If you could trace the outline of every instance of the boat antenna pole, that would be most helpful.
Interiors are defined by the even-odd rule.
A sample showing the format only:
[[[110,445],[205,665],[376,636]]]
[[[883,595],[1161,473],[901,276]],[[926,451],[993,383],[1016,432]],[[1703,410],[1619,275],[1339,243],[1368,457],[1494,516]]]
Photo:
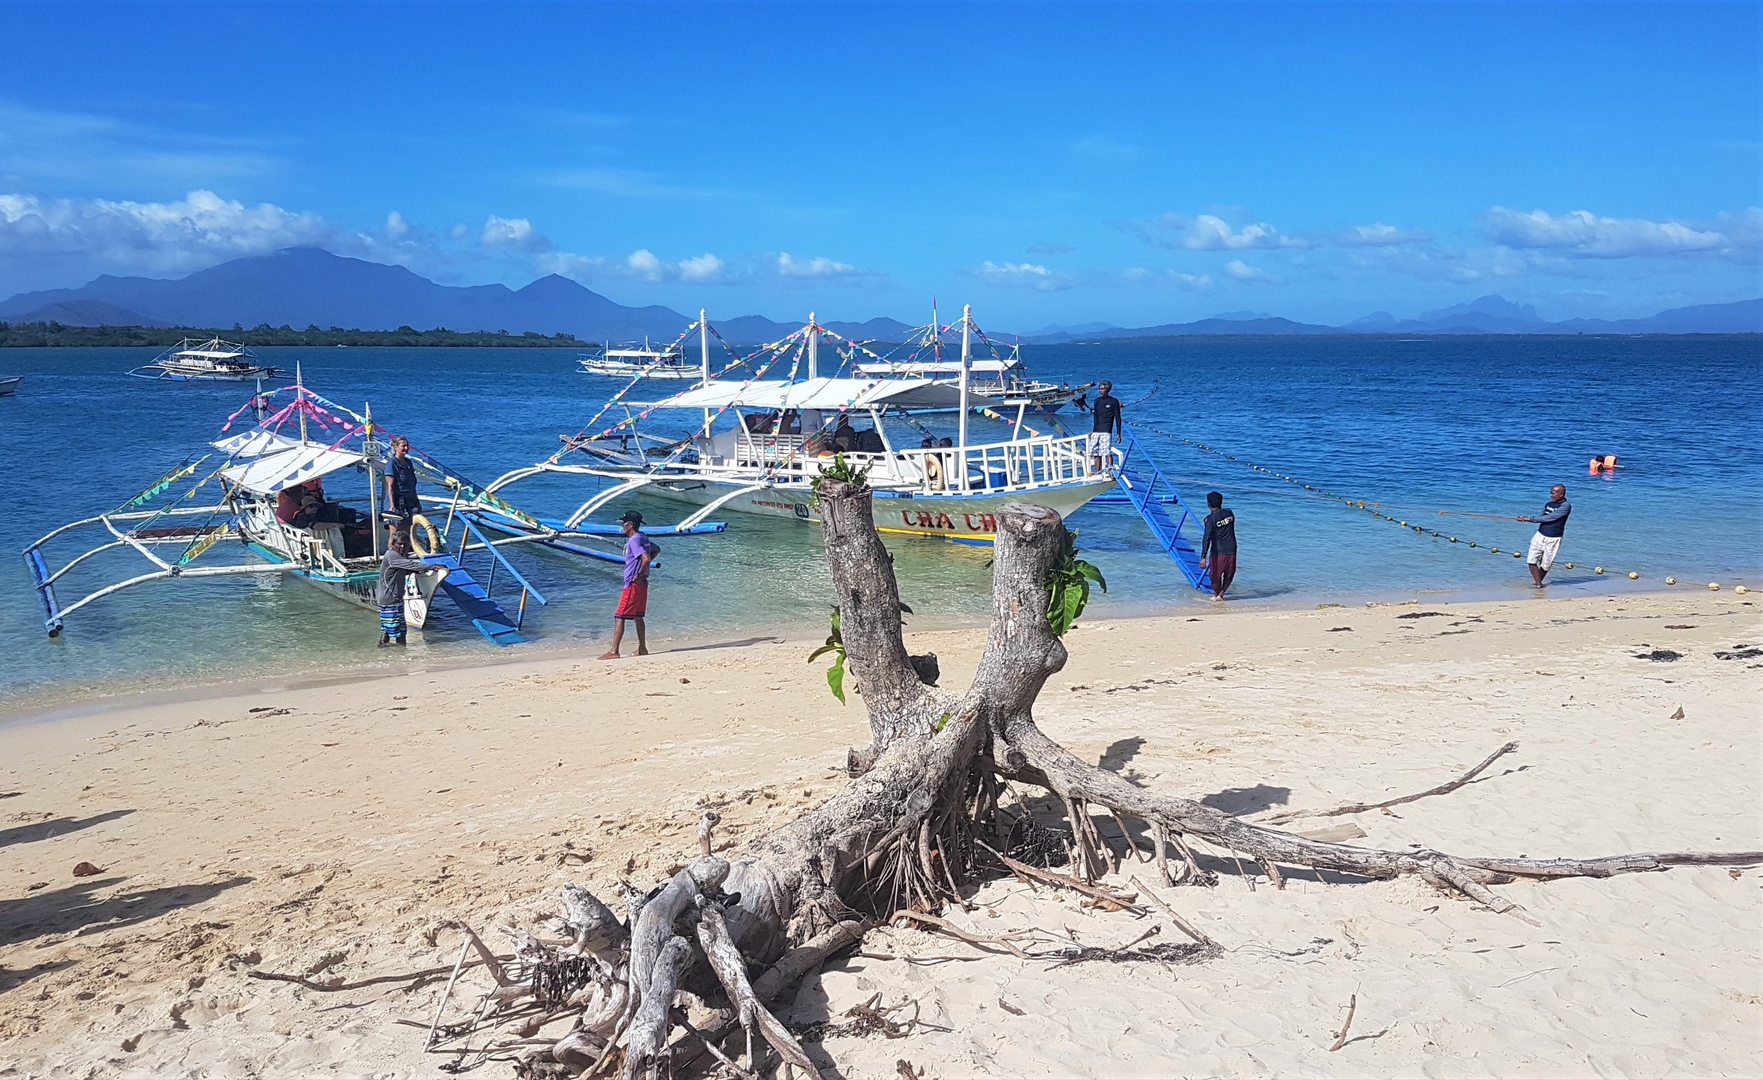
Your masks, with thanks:
[[[369,524],[373,555],[376,559],[381,555],[379,538],[379,527],[380,519],[378,501],[379,477],[375,469],[375,444],[370,402],[364,402],[363,453],[369,485],[370,515]]]
[[[711,378],[708,338],[707,317],[705,309],[701,309],[698,324],[700,343],[700,354],[702,383],[707,386]],[[703,410],[705,427],[704,436],[709,437],[709,428],[713,419],[712,411],[708,406]]]
[[[807,335],[808,378],[812,380],[818,377],[817,354],[818,337],[815,312],[811,312],[809,318],[809,324],[806,329]]]
[[[962,326],[962,349],[959,382],[959,453],[961,489],[966,490],[968,486],[968,473],[965,454],[968,443],[969,386],[971,363],[971,305],[965,305]]]
[[[297,360],[296,375],[296,403],[299,416],[301,442],[304,446],[308,440],[306,407],[301,370],[301,364]]]
[[[933,361],[940,363],[941,357],[940,318],[938,312],[937,300],[933,294],[933,317],[930,329],[933,352]]]

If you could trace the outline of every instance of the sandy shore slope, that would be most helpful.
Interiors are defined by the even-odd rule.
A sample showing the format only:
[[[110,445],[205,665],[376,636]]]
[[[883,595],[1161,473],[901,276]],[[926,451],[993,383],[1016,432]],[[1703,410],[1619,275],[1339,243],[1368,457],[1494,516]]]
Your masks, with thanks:
[[[0,731],[0,1076],[433,1076],[446,1059],[419,1052],[440,984],[322,993],[247,977],[250,969],[354,980],[451,963],[460,942],[448,920],[528,926],[554,910],[557,886],[576,879],[610,899],[621,876],[647,888],[689,857],[699,806],[720,807],[729,848],[818,803],[841,783],[844,748],[868,742],[860,701],[841,709],[798,642],[673,653],[610,664],[558,658],[194,701],[133,706]],[[827,1036],[810,1047],[839,1077],[894,1077],[901,1057],[929,1076],[1737,1076],[1763,1072],[1763,871],[1714,868],[1502,888],[1530,917],[1498,916],[1415,881],[1326,885],[1301,872],[1279,892],[1220,858],[1220,886],[1156,890],[1227,950],[1203,965],[1026,962],[916,930],[874,930],[859,955],[834,961],[783,1004],[792,1022],[833,1021],[879,992],[884,1007],[913,1001],[926,1025],[902,1040]],[[1074,751],[1154,786],[1250,816],[1407,794],[1450,779],[1510,739],[1522,747],[1464,790],[1384,812],[1293,823],[1298,831],[1354,823],[1370,845],[1543,857],[1655,850],[1763,848],[1763,657],[1717,659],[1714,652],[1763,643],[1763,618],[1744,596],[1687,592],[1623,598],[1260,612],[1086,623],[1068,637],[1073,659],[1041,697],[1041,724]],[[1161,924],[1158,941],[1182,940],[1164,918],[1100,913],[1012,880],[989,885],[951,919],[982,932],[1037,928],[1042,944],[1120,945]],[[945,686],[966,684],[983,632],[913,634],[912,648],[941,654]],[[1351,1042],[1328,1052],[1356,993]],[[1671,663],[1636,658],[1658,648],[1683,654]]]

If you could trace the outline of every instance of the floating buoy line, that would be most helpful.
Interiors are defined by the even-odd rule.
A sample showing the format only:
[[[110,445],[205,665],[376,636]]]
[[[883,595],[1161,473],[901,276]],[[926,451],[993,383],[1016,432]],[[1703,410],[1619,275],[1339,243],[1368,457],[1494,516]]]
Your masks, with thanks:
[[[1286,483],[1304,491],[1285,490],[1213,483],[1195,478],[1173,478],[1183,482],[1206,483],[1213,487],[1271,495],[1328,501],[1363,511],[1420,535],[1441,539],[1461,547],[1522,560],[1525,556],[1523,549],[1502,551],[1500,547],[1471,540],[1402,519],[1385,510],[1402,510],[1431,514],[1515,521],[1515,516],[1411,506],[1355,498],[1330,492],[1274,469],[1248,462],[1197,440],[1173,434],[1143,423],[1132,422],[1131,426],[1174,441],[1178,441]],[[1602,576],[1612,572],[1602,565],[1594,565],[1593,573]],[[1627,579],[1640,580],[1642,576],[1638,570],[1625,571]],[[1666,576],[1662,582],[1671,587],[1679,583],[1676,576]],[[1746,585],[1737,584],[1733,591],[1742,595],[1750,592]],[[1712,580],[1707,585],[1708,591],[1719,591],[1722,585]],[[1575,569],[1575,562],[1562,562],[1564,569]]]

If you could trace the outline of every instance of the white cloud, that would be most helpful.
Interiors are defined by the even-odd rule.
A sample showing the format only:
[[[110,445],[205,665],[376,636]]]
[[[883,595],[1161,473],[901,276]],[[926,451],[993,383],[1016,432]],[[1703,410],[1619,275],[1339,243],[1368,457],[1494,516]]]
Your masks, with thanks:
[[[647,249],[639,249],[627,257],[626,265],[631,274],[648,281],[657,282],[663,280],[668,268],[663,262]]]
[[[543,252],[552,250],[555,246],[548,237],[534,229],[527,218],[503,218],[492,214],[488,217],[480,235],[480,245],[486,248],[508,251]]]
[[[470,228],[466,223],[460,222],[451,227],[448,233],[451,238],[455,240],[462,240],[468,236]]]
[[[409,224],[398,211],[393,210],[388,214],[385,229],[385,236],[394,242],[403,240],[410,234],[411,228]]]
[[[797,258],[786,252],[778,253],[775,262],[775,271],[779,277],[795,279],[848,280],[857,278],[877,276],[874,272],[863,270],[853,265],[824,257]]]
[[[1540,209],[1526,213],[1495,206],[1483,215],[1493,241],[1508,248],[1553,250],[1581,258],[1618,258],[1726,252],[1740,245],[1720,231],[1693,227],[1679,222],[1601,217],[1583,209],[1556,216]]]
[[[1211,276],[1206,274],[1195,274],[1170,270],[1157,271],[1141,267],[1134,267],[1120,272],[1119,276],[1121,280],[1129,284],[1152,285],[1172,283],[1186,289],[1197,290],[1209,289],[1213,283]]]
[[[1335,242],[1343,246],[1360,246],[1375,247],[1429,242],[1433,236],[1424,230],[1416,228],[1403,228],[1381,223],[1374,223],[1369,225],[1353,225],[1335,238]]]
[[[290,212],[267,202],[252,208],[205,190],[196,190],[176,202],[48,199],[18,194],[0,195],[0,256],[27,265],[76,265],[101,270],[142,273],[188,273],[233,258],[265,254],[290,246],[329,245],[338,240],[338,230],[316,214]]]
[[[173,131],[102,115],[39,109],[12,101],[0,100],[0,156],[9,182],[39,189],[72,181],[84,186],[114,184],[119,176],[150,190],[172,190],[275,173],[286,167],[282,159],[267,152],[270,144],[252,139]]]
[[[1249,265],[1238,259],[1232,259],[1225,266],[1225,273],[1236,280],[1247,283],[1272,283],[1277,280],[1274,276],[1258,268]]]
[[[651,283],[680,283],[696,285],[736,284],[745,279],[743,275],[730,272],[724,260],[711,253],[690,257],[674,262],[662,259],[647,249],[639,249],[622,259],[610,259],[600,256],[558,251],[543,252],[536,262],[547,272],[584,280],[639,280]]]
[[[1122,223],[1117,227],[1155,246],[1189,250],[1243,250],[1311,247],[1311,241],[1304,237],[1282,233],[1275,227],[1264,222],[1251,223],[1236,229],[1222,218],[1212,214],[1201,214],[1191,218],[1170,212],[1149,220]]]
[[[1073,287],[1075,282],[1070,275],[1054,271],[1042,265],[1012,262],[995,263],[987,260],[975,272],[976,276],[991,284],[1012,287],[1021,287],[1041,291],[1055,291]]]
[[[722,260],[710,252],[703,255],[682,259],[678,265],[680,280],[687,282],[699,283],[719,281],[722,277],[725,265]]]
[[[1148,220],[1117,223],[1116,227],[1154,246],[1180,250],[1211,251],[1233,251],[1324,248],[1331,247],[1384,247],[1429,243],[1434,237],[1423,229],[1378,223],[1353,225],[1338,231],[1283,232],[1267,222],[1254,222],[1235,227],[1217,214],[1201,214],[1190,217],[1169,212]]]

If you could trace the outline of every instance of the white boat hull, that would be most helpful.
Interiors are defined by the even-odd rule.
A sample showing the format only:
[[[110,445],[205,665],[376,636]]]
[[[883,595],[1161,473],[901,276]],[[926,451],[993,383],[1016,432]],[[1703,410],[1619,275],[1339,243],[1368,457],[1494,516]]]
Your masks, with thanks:
[[[991,543],[995,535],[997,509],[1008,502],[1024,502],[1048,506],[1064,517],[1117,485],[1112,476],[1098,475],[1094,481],[989,494],[981,492],[915,493],[897,496],[878,490],[873,501],[875,524],[880,532],[941,538],[964,543]],[[811,522],[820,521],[806,485],[792,484],[742,493],[720,505],[718,510]],[[694,479],[661,480],[639,489],[644,493],[675,502],[704,506],[738,489],[737,485]]]

